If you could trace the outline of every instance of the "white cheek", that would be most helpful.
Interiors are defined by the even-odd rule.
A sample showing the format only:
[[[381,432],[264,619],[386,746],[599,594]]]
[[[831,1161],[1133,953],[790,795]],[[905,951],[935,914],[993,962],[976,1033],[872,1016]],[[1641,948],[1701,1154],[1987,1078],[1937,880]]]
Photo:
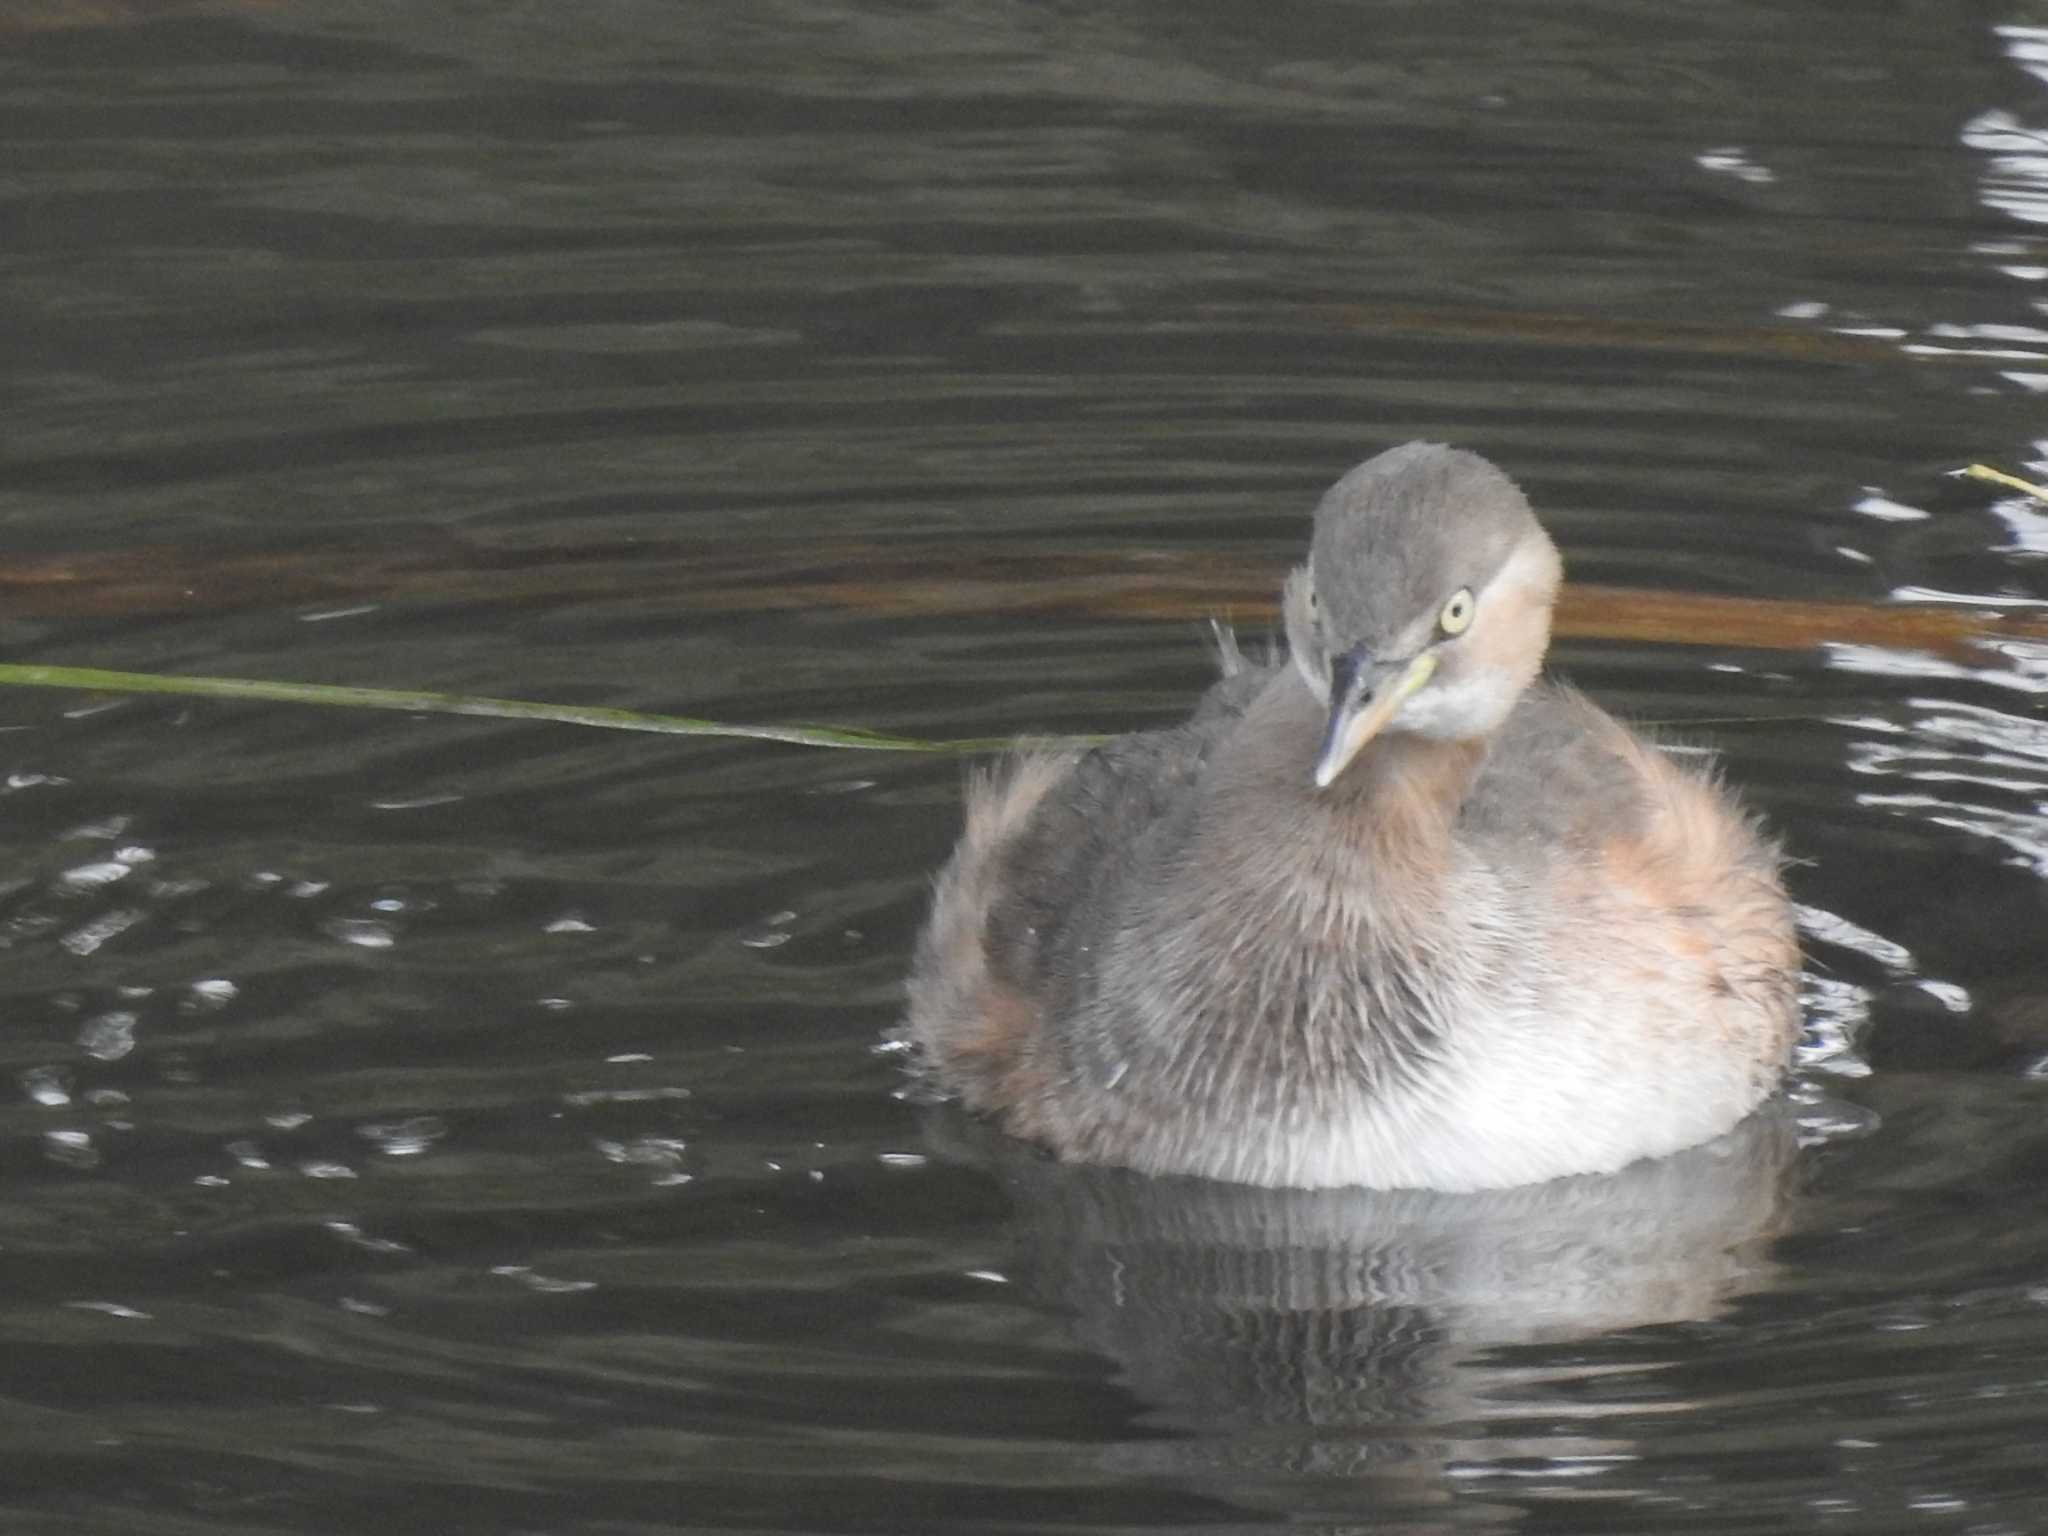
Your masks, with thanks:
[[[1330,698],[1330,679],[1324,642],[1320,633],[1313,601],[1312,572],[1304,565],[1289,576],[1283,592],[1283,620],[1293,666],[1313,695],[1327,706]]]
[[[1327,707],[1330,701],[1330,683],[1327,672],[1318,672],[1306,651],[1298,648],[1292,651],[1292,660],[1296,670],[1308,687],[1311,693]]]
[[[1523,687],[1520,679],[1489,671],[1478,671],[1456,680],[1442,679],[1426,687],[1404,704],[1393,723],[1396,728],[1425,736],[1449,739],[1465,739],[1490,733],[1507,717]]]
[[[1446,649],[1444,669],[1396,717],[1394,727],[1439,739],[1469,739],[1489,734],[1500,726],[1538,670],[1547,643],[1550,606],[1562,572],[1554,547],[1539,535],[1524,542],[1482,594],[1476,625]],[[1451,653],[1462,652],[1462,664],[1451,664]]]

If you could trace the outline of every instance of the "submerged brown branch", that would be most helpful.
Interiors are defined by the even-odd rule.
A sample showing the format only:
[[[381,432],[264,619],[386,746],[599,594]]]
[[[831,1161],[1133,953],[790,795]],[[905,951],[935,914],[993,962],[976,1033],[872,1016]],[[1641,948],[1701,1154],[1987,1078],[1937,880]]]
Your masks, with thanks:
[[[985,541],[969,551],[957,542],[810,539],[735,547],[686,541],[606,547],[493,549],[460,544],[229,554],[178,547],[0,561],[0,611],[16,617],[77,617],[379,603],[482,605],[555,601],[654,601],[673,604],[679,626],[690,613],[823,609],[906,617],[1055,614],[1113,619],[1223,619],[1252,628],[1272,623],[1282,564],[1250,565],[1241,552],[1094,548],[1053,551],[1027,540]],[[2006,638],[2048,639],[2048,616],[1981,606],[1786,600],[1678,591],[1580,585],[1566,589],[1555,628],[1564,637],[1795,651],[1835,642],[1956,654]]]

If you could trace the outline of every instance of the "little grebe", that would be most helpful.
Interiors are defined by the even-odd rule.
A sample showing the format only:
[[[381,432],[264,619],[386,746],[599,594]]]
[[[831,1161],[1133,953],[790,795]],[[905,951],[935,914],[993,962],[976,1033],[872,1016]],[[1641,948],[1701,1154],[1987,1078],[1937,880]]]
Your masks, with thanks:
[[[970,789],[964,837],[941,875],[910,980],[906,1035],[932,1085],[1069,1159],[1273,1186],[1480,1189],[1613,1169],[1716,1137],[1758,1105],[1780,1078],[1797,1031],[1798,942],[1775,851],[1714,780],[1675,764],[1576,692],[1538,677],[1563,568],[1515,484],[1482,457],[1414,442],[1357,466],[1317,507],[1309,557],[1284,588],[1288,661],[1255,667],[1224,642],[1224,674],[1183,726],[1127,736],[1090,751],[1028,751]]]

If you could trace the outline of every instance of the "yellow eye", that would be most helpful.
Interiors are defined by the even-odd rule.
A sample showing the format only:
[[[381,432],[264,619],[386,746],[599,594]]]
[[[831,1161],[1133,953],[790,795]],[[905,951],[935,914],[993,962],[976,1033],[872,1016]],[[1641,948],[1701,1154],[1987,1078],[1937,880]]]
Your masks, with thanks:
[[[1473,593],[1468,589],[1460,589],[1446,603],[1439,616],[1439,628],[1446,637],[1454,637],[1464,632],[1472,621],[1476,605]]]

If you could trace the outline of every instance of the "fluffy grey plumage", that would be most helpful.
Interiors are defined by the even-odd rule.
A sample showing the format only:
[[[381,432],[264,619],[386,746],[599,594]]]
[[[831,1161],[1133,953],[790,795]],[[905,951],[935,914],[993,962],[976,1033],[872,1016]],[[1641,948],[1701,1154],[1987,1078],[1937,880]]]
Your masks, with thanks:
[[[942,876],[912,973],[906,1032],[936,1085],[1071,1158],[1274,1185],[1480,1188],[1609,1169],[1718,1135],[1754,1106],[1778,1079],[1796,1028],[1796,941],[1772,851],[1713,783],[1678,769],[1576,693],[1536,681],[1561,570],[1555,551],[1513,484],[1483,458],[1413,443],[1354,468],[1317,508],[1309,562],[1287,585],[1288,664],[1238,668],[1212,689],[1183,727],[1125,737],[1087,754],[1029,754],[971,792],[965,837]]]

